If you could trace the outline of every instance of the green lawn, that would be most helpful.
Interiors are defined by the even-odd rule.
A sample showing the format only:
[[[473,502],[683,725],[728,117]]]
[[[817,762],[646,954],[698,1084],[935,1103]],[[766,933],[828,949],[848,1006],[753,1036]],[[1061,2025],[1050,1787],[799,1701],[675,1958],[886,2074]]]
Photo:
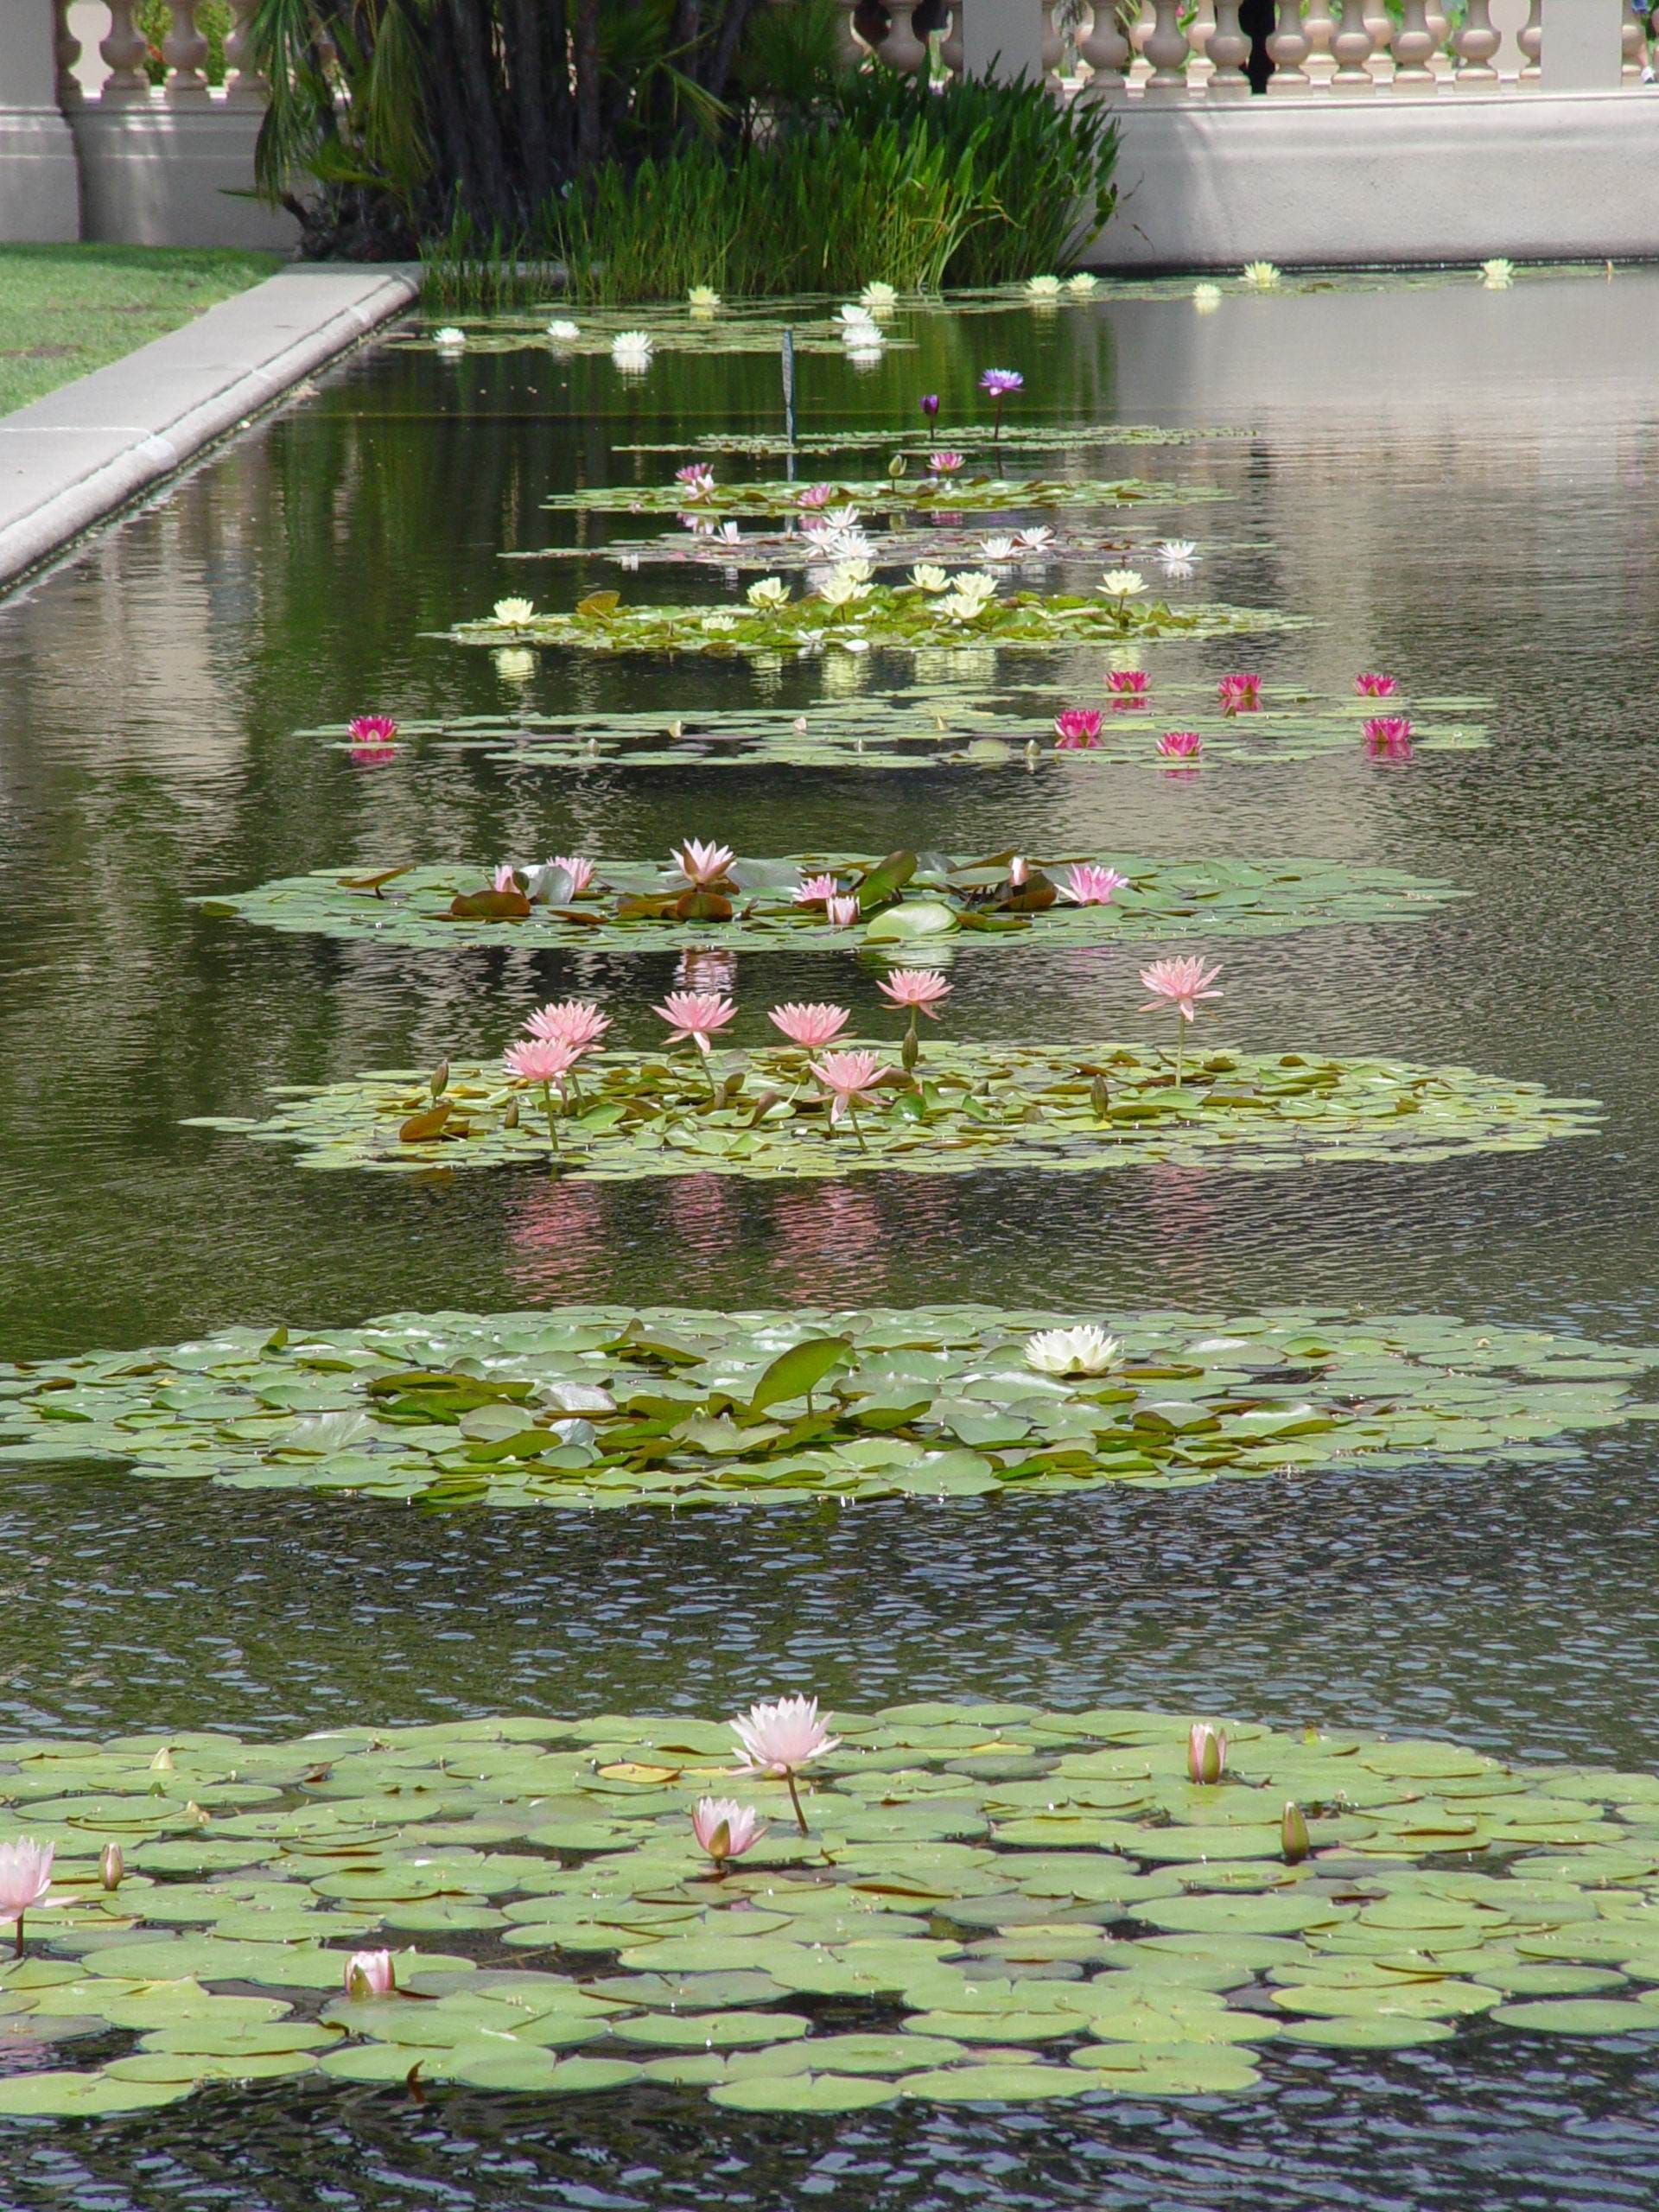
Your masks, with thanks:
[[[276,255],[230,249],[165,249],[106,245],[0,245],[0,412],[7,412],[182,325],[205,308],[271,275],[282,264]]]

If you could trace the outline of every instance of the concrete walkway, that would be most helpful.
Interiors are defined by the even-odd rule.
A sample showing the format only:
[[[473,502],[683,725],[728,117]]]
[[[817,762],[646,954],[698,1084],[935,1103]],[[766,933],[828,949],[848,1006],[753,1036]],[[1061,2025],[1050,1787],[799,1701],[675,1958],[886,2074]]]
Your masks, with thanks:
[[[417,298],[420,273],[412,265],[296,265],[205,312],[192,322],[0,419],[0,585],[48,558],[79,534],[124,505]]]

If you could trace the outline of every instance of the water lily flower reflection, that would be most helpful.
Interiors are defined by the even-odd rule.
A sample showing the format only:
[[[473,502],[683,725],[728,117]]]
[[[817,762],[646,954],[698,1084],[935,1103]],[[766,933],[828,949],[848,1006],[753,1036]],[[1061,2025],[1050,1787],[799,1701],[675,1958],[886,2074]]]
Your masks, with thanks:
[[[1053,725],[1057,739],[1057,749],[1092,749],[1098,745],[1103,717],[1098,710],[1072,708],[1063,710],[1055,717]]]
[[[1202,753],[1202,738],[1198,733],[1188,730],[1166,732],[1157,740],[1156,751],[1164,758],[1191,761],[1198,759]]]
[[[1399,680],[1394,676],[1374,671],[1363,671],[1356,675],[1355,690],[1357,696],[1391,696],[1400,690]]]
[[[768,1018],[793,1044],[809,1050],[818,1050],[833,1042],[845,1027],[849,1018],[849,1009],[825,1002],[786,1002],[770,1010]]]
[[[817,1697],[797,1696],[753,1704],[747,1714],[736,1717],[732,1723],[741,1759],[740,1771],[782,1778],[788,1787],[801,1833],[808,1832],[796,1786],[796,1777],[815,1759],[838,1747],[841,1739],[832,1735],[819,1714]]]
[[[1129,879],[1111,868],[1095,863],[1079,863],[1071,867],[1062,889],[1064,897],[1079,906],[1104,906],[1110,902],[1116,889],[1123,887]]]
[[[1219,308],[1223,296],[1220,286],[1206,280],[1195,285],[1192,296],[1195,309],[1201,314],[1211,313]]]
[[[673,864],[694,887],[701,889],[709,887],[722,879],[736,856],[732,848],[687,838],[671,855]]]
[[[1027,1340],[1026,1350],[1027,1363],[1037,1371],[1058,1376],[1071,1374],[1098,1375],[1109,1371],[1123,1349],[1120,1341],[1095,1325],[1079,1325],[1070,1329],[1058,1329],[1036,1332]]]
[[[663,1003],[651,1009],[670,1025],[669,1044],[690,1039],[704,1056],[710,1052],[712,1036],[734,1019],[735,1008],[733,1000],[720,994],[691,991],[669,993]]]
[[[1174,579],[1184,579],[1193,575],[1198,555],[1197,542],[1185,539],[1171,539],[1160,542],[1154,549],[1166,575]]]
[[[653,340],[648,333],[638,329],[620,332],[613,339],[610,349],[613,364],[618,370],[626,373],[639,373],[649,369],[655,348]]]
[[[344,1988],[347,1997],[359,2001],[392,1995],[395,1988],[395,1977],[391,1951],[384,1949],[353,1953],[346,1963],[343,1977]]]
[[[723,1874],[727,1863],[747,1853],[767,1831],[753,1808],[741,1805],[734,1800],[704,1797],[698,1801],[690,1814],[693,1832],[698,1845],[715,1863],[716,1872]]]

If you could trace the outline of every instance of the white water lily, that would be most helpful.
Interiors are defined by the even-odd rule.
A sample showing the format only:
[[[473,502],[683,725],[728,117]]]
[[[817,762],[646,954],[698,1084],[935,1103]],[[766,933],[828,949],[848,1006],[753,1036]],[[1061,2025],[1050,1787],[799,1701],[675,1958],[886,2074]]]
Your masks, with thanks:
[[[1038,525],[1020,530],[1015,535],[1015,543],[1029,551],[1042,551],[1053,539],[1055,532],[1052,527]]]
[[[749,605],[758,610],[776,610],[787,604],[790,599],[789,588],[779,576],[771,575],[760,580],[749,587],[746,596]]]
[[[723,543],[733,544],[741,543],[741,527],[734,521],[728,520],[720,525],[718,535]]]
[[[1066,280],[1065,289],[1075,295],[1086,296],[1095,291],[1098,287],[1100,279],[1092,272],[1084,271],[1075,274]]]
[[[1281,272],[1277,265],[1268,261],[1252,261],[1244,266],[1242,274],[1244,283],[1259,289],[1269,289],[1276,288],[1281,281]]]
[[[918,588],[929,594],[944,592],[949,583],[949,578],[946,571],[939,566],[930,563],[920,563],[912,569],[909,581]]]
[[[1201,314],[1214,312],[1221,305],[1223,295],[1220,286],[1211,282],[1201,282],[1194,287],[1192,297],[1195,309]]]
[[[553,319],[547,324],[546,332],[548,338],[556,343],[569,343],[580,338],[580,327],[575,321],[566,319]]]
[[[496,625],[512,627],[523,627],[535,618],[535,602],[524,597],[505,597],[494,603],[490,620]]]
[[[1027,1363],[1037,1371],[1058,1376],[1071,1374],[1098,1375],[1108,1372],[1122,1351],[1121,1341],[1093,1325],[1079,1325],[1070,1329],[1058,1329],[1037,1332],[1028,1338],[1025,1348]]]
[[[467,334],[461,327],[447,326],[435,330],[433,341],[441,348],[450,349],[463,347],[467,342]]]
[[[1049,299],[1058,297],[1062,289],[1062,280],[1056,275],[1039,275],[1028,279],[1026,285],[1027,293],[1034,298]]]
[[[827,531],[850,531],[857,525],[861,519],[861,510],[855,505],[849,504],[822,511],[822,524]]]
[[[716,612],[702,619],[701,626],[705,632],[719,632],[732,630],[737,626],[738,618],[735,614],[724,612]]]
[[[874,544],[864,531],[856,527],[849,529],[835,528],[822,530],[816,534],[817,544],[825,556],[833,562],[867,561],[873,557],[875,550]]]
[[[883,281],[874,280],[866,284],[861,292],[858,303],[873,315],[892,310],[897,302],[898,295],[895,286]]]
[[[860,601],[868,597],[872,588],[869,583],[847,575],[837,569],[819,586],[818,596],[825,605],[837,609]]]
[[[613,364],[618,369],[628,372],[641,372],[649,367],[654,353],[654,341],[647,332],[639,330],[620,331],[613,338],[610,349]]]
[[[695,310],[712,310],[719,308],[721,303],[721,294],[714,288],[704,285],[695,285],[690,288],[688,294],[688,304]]]
[[[836,311],[836,320],[847,330],[861,330],[874,331],[874,317],[869,308],[858,302],[842,304]]]
[[[1144,578],[1138,571],[1128,569],[1109,570],[1103,577],[1096,588],[1106,595],[1122,601],[1141,594],[1146,588]]]
[[[855,558],[839,563],[832,573],[846,581],[855,583],[869,583],[874,573],[872,563],[867,559]]]
[[[1515,265],[1511,260],[1501,257],[1486,259],[1480,265],[1480,273],[1484,285],[1491,289],[1502,289],[1509,287],[1512,283],[1515,274]]]
[[[981,541],[982,556],[992,561],[1006,561],[1014,558],[1018,550],[1018,542],[1014,537],[989,537]]]
[[[1179,564],[1190,567],[1198,556],[1198,548],[1195,541],[1182,539],[1172,539],[1159,542],[1154,549],[1161,561],[1166,564]]]

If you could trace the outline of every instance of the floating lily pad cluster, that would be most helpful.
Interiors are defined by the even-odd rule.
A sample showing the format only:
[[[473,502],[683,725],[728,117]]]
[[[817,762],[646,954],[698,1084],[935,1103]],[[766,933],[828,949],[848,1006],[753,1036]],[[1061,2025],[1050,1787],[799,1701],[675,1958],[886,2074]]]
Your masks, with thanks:
[[[471,646],[567,646],[601,652],[799,653],[873,648],[957,651],[988,645],[1044,649],[1094,643],[1109,645],[1170,637],[1222,637],[1294,626],[1295,617],[1217,603],[1175,609],[1158,599],[1014,591],[968,601],[956,589],[938,591],[868,582],[854,600],[838,602],[825,595],[826,587],[767,604],[628,606],[615,591],[593,592],[569,610],[537,612],[531,607],[460,625],[448,633],[453,641]]]
[[[960,527],[945,523],[914,528],[886,527],[877,541],[863,540],[883,568],[899,569],[974,558],[1009,576],[1041,564],[1088,561],[1159,561],[1158,540],[1147,532],[1131,533],[1070,518],[1058,528],[1039,527],[965,537]],[[744,530],[735,522],[718,525],[710,518],[692,518],[693,524],[652,537],[615,537],[601,546],[582,542],[513,551],[502,556],[508,563],[602,560],[630,570],[646,564],[785,573],[828,566],[832,557],[811,535],[785,527]]]
[[[655,1053],[601,1052],[583,1063],[582,1092],[556,1120],[562,1172],[607,1179],[714,1172],[751,1177],[836,1177],[874,1169],[957,1174],[991,1166],[1094,1171],[1157,1163],[1264,1171],[1315,1164],[1437,1160],[1478,1152],[1535,1150],[1553,1139],[1593,1133],[1599,1104],[1458,1066],[1428,1067],[1395,1060],[1211,1052],[1189,1055],[1178,1088],[1172,1055],[1125,1045],[1052,1047],[929,1043],[913,1075],[901,1067],[897,1044],[878,1089],[857,1107],[857,1127],[833,1122],[804,1052],[786,1046],[720,1058],[712,1070]],[[300,1145],[306,1166],[400,1172],[550,1161],[550,1138],[537,1095],[513,1087],[492,1066],[449,1061],[431,1077],[408,1071],[376,1072],[325,1086],[282,1086],[268,1118],[197,1117],[188,1124]]]
[[[1449,887],[1396,871],[1314,861],[1167,862],[1128,855],[1077,855],[1044,861],[1033,856],[1023,886],[1010,883],[1011,853],[983,856],[807,855],[733,863],[727,891],[698,893],[672,869],[601,861],[588,890],[574,897],[568,872],[518,869],[511,892],[493,889],[489,870],[452,866],[317,872],[198,901],[204,910],[277,929],[435,948],[519,939],[536,944],[637,950],[752,942],[842,952],[868,943],[899,945],[944,937],[974,945],[1154,940],[1202,930],[1206,936],[1274,934],[1311,925],[1407,920],[1431,912],[1458,894]],[[828,873],[860,899],[865,914],[851,929],[831,926],[823,906],[793,902],[803,880]],[[1076,905],[1064,894],[1072,867],[1108,866],[1128,878],[1104,905]]]
[[[1059,424],[951,423],[925,441],[887,430],[844,429],[799,432],[793,441],[780,433],[709,432],[677,440],[623,443],[611,448],[617,454],[687,454],[764,457],[842,451],[899,452],[916,468],[925,469],[931,452],[944,446],[965,454],[994,448],[1046,450],[1118,446],[1166,447],[1243,439],[1251,435],[1244,427],[1170,426],[1109,423]]]
[[[989,1701],[835,1714],[840,1744],[814,1764],[802,1837],[779,1783],[734,1776],[730,1727],[695,1717],[481,1719],[252,1744],[212,1733],[14,1743],[0,1775],[3,1829],[55,1843],[60,1904],[29,1916],[28,1955],[0,1966],[1,2115],[97,2114],[172,2102],[210,2083],[314,2076],[430,2097],[451,2085],[512,2095],[697,2090],[737,2111],[831,2114],[894,2103],[1002,2104],[1077,2097],[1243,2096],[1274,2077],[1280,2050],[1373,2052],[1484,2034],[1603,2037],[1659,2034],[1659,1781],[1605,1769],[1510,1766],[1449,1743],[1232,1726],[1220,1780],[1192,1782],[1185,1718],[1110,1707],[1071,1715]],[[691,1804],[734,1789],[772,1819],[752,1851],[716,1879],[691,1836]],[[347,1960],[367,1947],[390,1950],[395,1986],[385,1995],[344,1993]],[[125,1862],[118,1888],[101,1887],[100,1855],[116,1843]]]
[[[761,707],[725,715],[669,709],[454,717],[401,723],[401,741],[480,751],[488,760],[521,766],[541,762],[565,775],[586,764],[625,768],[798,766],[892,769],[930,766],[1074,776],[1098,766],[1138,766],[1166,773],[1202,773],[1220,766],[1272,766],[1363,751],[1362,722],[1376,711],[1376,701],[1298,696],[1274,699],[1260,712],[1226,717],[1216,711],[1214,688],[1160,681],[1147,702],[1109,702],[1094,748],[1055,751],[1052,697],[1028,707],[979,705],[965,697],[959,682],[929,680],[890,691],[834,697],[802,712]],[[1451,698],[1411,700],[1412,745],[1417,754],[1484,749],[1491,741],[1478,717],[1491,707],[1489,699]],[[1202,738],[1201,765],[1173,763],[1155,749],[1160,731],[1179,724]],[[825,671],[862,671],[863,662],[836,654]],[[344,725],[301,733],[346,745]],[[962,658],[953,652],[940,659],[945,669]]]
[[[395,1315],[345,1330],[231,1329],[181,1346],[83,1355],[0,1368],[0,1464],[122,1461],[143,1476],[415,1500],[436,1508],[496,1502],[611,1509],[636,1505],[788,1504],[904,1496],[935,1500],[1120,1484],[1156,1490],[1316,1470],[1544,1457],[1548,1440],[1656,1414],[1632,1395],[1659,1353],[1431,1316],[1355,1316],[1327,1309],[1275,1309],[1242,1317],[1173,1311],[1104,1319],[1116,1348],[1100,1373],[1058,1372],[1033,1365],[1031,1335],[1072,1326],[1076,1316],[944,1306],[906,1310],[758,1312],[569,1306],[553,1313]]]
[[[793,517],[851,506],[862,517],[908,517],[930,511],[952,515],[1070,508],[1098,508],[1161,502],[1217,501],[1230,496],[1220,487],[1159,483],[1132,478],[1112,480],[1007,476],[960,472],[869,480],[837,480],[819,488],[823,494],[811,505],[804,505],[802,483],[793,479],[720,481],[702,496],[694,496],[682,482],[593,485],[553,496],[543,504],[551,512],[671,513],[694,512],[713,517],[736,516]]]

